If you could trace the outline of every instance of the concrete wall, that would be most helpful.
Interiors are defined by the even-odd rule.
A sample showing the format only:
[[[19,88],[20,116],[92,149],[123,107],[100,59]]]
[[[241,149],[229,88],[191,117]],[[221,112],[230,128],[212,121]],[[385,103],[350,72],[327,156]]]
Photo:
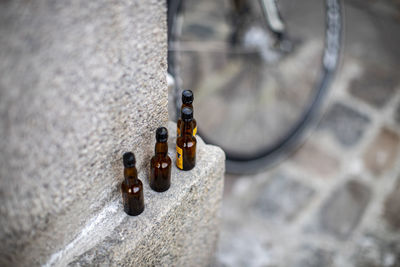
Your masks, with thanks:
[[[157,0],[83,1],[38,1],[0,1],[0,8],[0,197],[0,265],[36,265],[46,263],[53,254],[72,242],[94,215],[101,211],[106,204],[120,198],[119,187],[122,177],[121,158],[124,151],[133,150],[137,157],[139,171],[145,171],[152,152],[155,128],[167,123],[166,50],[167,46],[165,1]]]

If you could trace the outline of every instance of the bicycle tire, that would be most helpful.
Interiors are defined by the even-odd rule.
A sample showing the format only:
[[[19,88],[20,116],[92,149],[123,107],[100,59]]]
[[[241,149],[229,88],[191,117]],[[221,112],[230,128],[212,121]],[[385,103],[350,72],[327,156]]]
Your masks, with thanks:
[[[223,148],[226,154],[226,171],[230,173],[235,173],[239,174],[248,173],[252,173],[268,167],[277,162],[300,144],[304,140],[305,132],[316,120],[325,97],[331,84],[339,64],[342,36],[342,12],[340,0],[325,0],[325,30],[323,54],[322,55],[320,72],[314,86],[314,94],[308,106],[297,121],[286,134],[281,137],[277,142],[249,156],[244,156],[238,153],[235,153],[226,148]],[[174,41],[175,37],[174,27],[182,7],[182,0],[170,0],[168,3],[168,37],[169,43]],[[168,51],[168,72],[174,76],[177,74],[173,51]],[[180,88],[176,87],[174,94],[174,100],[179,111],[179,96]],[[201,127],[199,127],[198,133],[206,143],[211,143],[202,133]],[[175,114],[179,114],[178,110]]]

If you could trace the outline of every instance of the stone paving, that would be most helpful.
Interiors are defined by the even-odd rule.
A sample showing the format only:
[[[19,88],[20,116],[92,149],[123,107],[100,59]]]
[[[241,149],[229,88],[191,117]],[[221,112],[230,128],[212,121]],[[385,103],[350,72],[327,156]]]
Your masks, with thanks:
[[[278,165],[258,174],[241,176],[227,174],[223,210],[223,223],[215,266],[290,266],[313,267],[326,266],[389,267],[400,266],[400,55],[400,16],[392,10],[390,18],[380,11],[362,8],[360,0],[346,5],[346,39],[342,64],[327,101],[323,118],[302,147]]]

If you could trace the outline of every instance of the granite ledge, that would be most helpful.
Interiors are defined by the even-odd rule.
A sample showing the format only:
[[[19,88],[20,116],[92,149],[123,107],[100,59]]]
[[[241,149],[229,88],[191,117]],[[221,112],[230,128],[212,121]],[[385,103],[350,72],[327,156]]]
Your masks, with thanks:
[[[138,169],[138,174],[144,185],[145,210],[141,215],[134,217],[126,215],[123,210],[121,195],[109,203],[85,225],[77,237],[61,250],[53,254],[44,266],[77,266],[90,264],[95,265],[132,265],[136,266],[161,265],[177,265],[196,266],[207,265],[212,261],[219,230],[220,210],[222,199],[225,164],[225,153],[218,147],[205,144],[202,139],[198,137],[196,167],[190,171],[181,171],[176,168],[175,161],[176,124],[169,121],[169,155],[174,163],[171,174],[171,188],[167,191],[159,194],[150,189],[148,181],[148,171]]]

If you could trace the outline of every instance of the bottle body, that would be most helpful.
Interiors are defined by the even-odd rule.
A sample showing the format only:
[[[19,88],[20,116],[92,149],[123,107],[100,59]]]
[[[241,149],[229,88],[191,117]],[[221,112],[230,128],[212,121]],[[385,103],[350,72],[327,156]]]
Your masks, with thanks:
[[[169,189],[171,182],[171,160],[168,154],[168,146],[166,142],[164,143],[156,143],[155,156],[152,157],[150,165],[150,187],[155,191],[159,192],[163,192]]]
[[[143,186],[142,182],[138,179],[136,179],[136,181],[130,184],[129,184],[125,181],[123,182],[121,186],[123,198],[123,202],[124,210],[127,214],[132,216],[136,216],[140,214],[144,211],[144,205]]]
[[[122,196],[123,200],[124,211],[129,215],[134,216],[141,214],[143,212],[144,208],[143,183],[137,178],[137,172],[135,167],[131,168],[125,168],[124,173],[125,178],[121,185]]]
[[[196,151],[197,141],[193,134],[193,130],[190,121],[183,121],[181,129],[182,129],[182,134],[177,138],[176,145],[176,165],[179,169],[184,170],[190,170],[194,168],[196,163]]]

